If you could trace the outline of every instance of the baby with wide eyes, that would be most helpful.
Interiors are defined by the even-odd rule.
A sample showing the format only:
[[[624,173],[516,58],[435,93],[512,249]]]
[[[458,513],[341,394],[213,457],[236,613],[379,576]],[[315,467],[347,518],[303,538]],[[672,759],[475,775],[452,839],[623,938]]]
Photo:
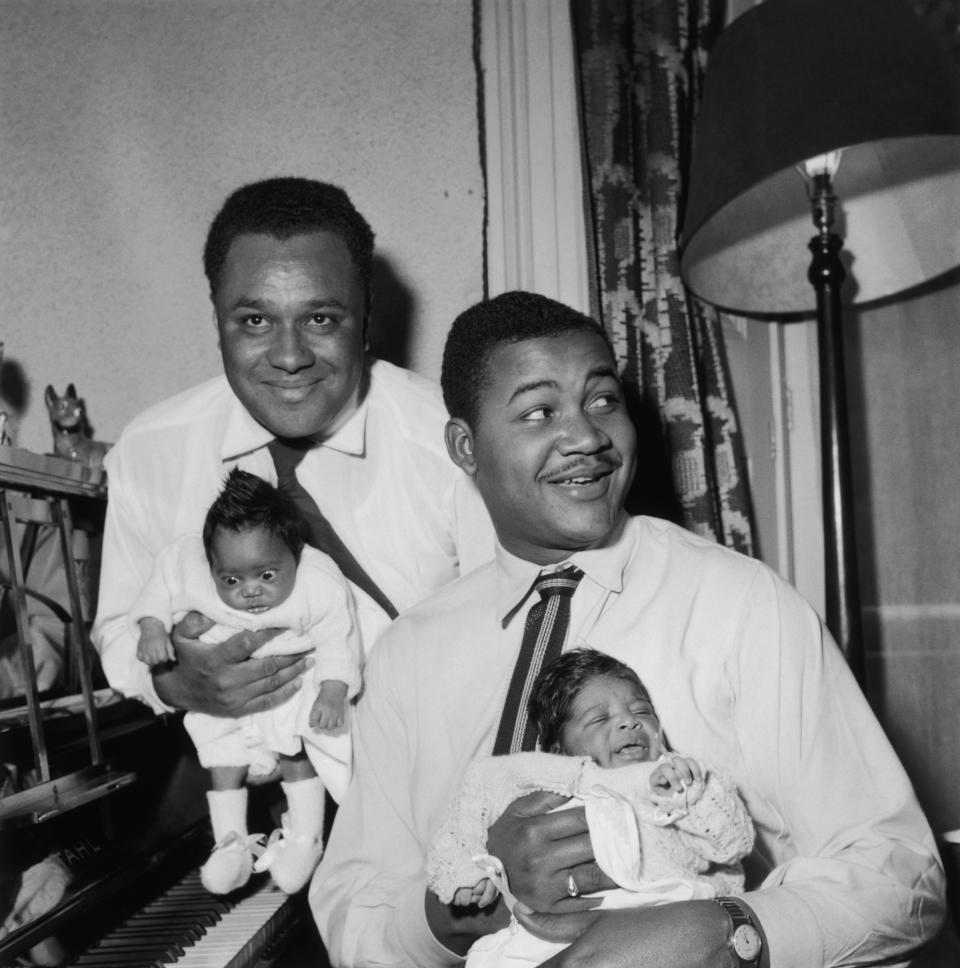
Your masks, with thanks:
[[[201,869],[201,883],[214,894],[225,894],[242,887],[253,874],[268,870],[277,887],[290,894],[300,890],[310,878],[322,854],[323,808],[326,789],[339,801],[346,791],[352,757],[347,719],[351,699],[357,695],[361,684],[360,647],[352,591],[331,558],[307,543],[307,528],[291,496],[258,476],[234,468],[207,512],[202,533],[183,535],[158,553],[153,571],[127,617],[139,633],[137,657],[153,669],[178,660],[170,637],[175,626],[193,612],[209,620],[196,642],[198,648],[226,643],[239,633],[272,632],[254,655],[309,654],[314,662],[295,695],[277,707],[237,719],[188,712],[183,721],[213,787],[207,795],[216,847]],[[247,833],[247,781],[252,777],[266,778],[278,771],[289,810],[265,849],[259,845],[264,836]]]

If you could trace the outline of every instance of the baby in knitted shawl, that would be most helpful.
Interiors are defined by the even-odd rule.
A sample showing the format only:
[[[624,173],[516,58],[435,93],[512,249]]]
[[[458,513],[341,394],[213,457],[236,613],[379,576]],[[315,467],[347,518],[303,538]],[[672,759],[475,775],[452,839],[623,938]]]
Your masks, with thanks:
[[[514,903],[502,864],[486,852],[487,829],[517,797],[541,789],[572,797],[571,805],[584,805],[597,863],[620,888],[604,893],[603,907],[626,907],[737,893],[743,889],[742,859],[753,849],[753,826],[733,783],[693,759],[666,751],[658,718],[646,689],[631,668],[607,655],[590,649],[573,649],[542,670],[530,697],[530,717],[537,727],[541,752],[475,758],[466,772],[463,785],[429,851],[427,865],[428,884],[443,903],[488,906],[502,892],[511,910]],[[537,964],[564,946],[534,938],[514,921],[510,927],[476,941],[467,960],[468,967]],[[571,897],[580,894],[572,872],[567,885]]]

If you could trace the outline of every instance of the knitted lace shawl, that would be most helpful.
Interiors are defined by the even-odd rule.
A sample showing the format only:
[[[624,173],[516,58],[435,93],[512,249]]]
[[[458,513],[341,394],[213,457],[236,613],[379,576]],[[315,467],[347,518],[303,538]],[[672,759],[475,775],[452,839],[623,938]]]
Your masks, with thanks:
[[[604,823],[607,844],[610,840],[609,820],[620,833],[613,841],[623,849],[596,853],[599,864],[619,886],[635,890],[640,882],[692,879],[705,881],[710,893],[735,893],[743,888],[742,860],[752,849],[755,834],[752,823],[734,785],[717,771],[704,771],[704,779],[696,781],[686,790],[663,794],[651,787],[650,776],[659,763],[652,761],[606,770],[588,758],[537,752],[475,758],[467,769],[461,788],[427,854],[427,883],[443,903],[450,903],[457,888],[472,886],[488,871],[487,830],[516,798],[535,791],[549,791],[584,801],[595,849],[599,839],[595,827]],[[634,821],[624,827],[625,814]]]

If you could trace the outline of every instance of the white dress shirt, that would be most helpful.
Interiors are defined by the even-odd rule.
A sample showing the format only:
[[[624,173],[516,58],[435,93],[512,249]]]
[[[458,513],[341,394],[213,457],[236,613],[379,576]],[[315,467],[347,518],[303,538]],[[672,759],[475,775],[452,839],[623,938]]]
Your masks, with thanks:
[[[589,645],[628,663],[647,686],[671,746],[714,766],[735,781],[757,829],[756,847],[747,864],[747,900],[765,929],[775,968],[895,963],[937,933],[944,915],[943,875],[932,836],[907,777],[833,641],[807,603],[764,565],[655,518],[625,518],[604,546],[570,556],[586,574],[574,595],[568,646]],[[497,549],[497,560],[445,588],[395,621],[374,648],[356,721],[354,781],[338,814],[327,850],[311,886],[310,900],[333,965],[449,966],[462,962],[431,935],[424,913],[425,856],[473,756],[490,753],[538,568]]]
[[[307,452],[296,474],[351,552],[399,610],[409,607],[459,575],[490,559],[494,544],[492,527],[475,486],[447,457],[443,436],[446,414],[437,385],[383,361],[371,362],[369,389],[355,413],[321,444]],[[250,416],[222,376],[184,392],[146,411],[127,426],[105,460],[109,490],[97,615],[92,634],[110,685],[124,694],[142,699],[159,712],[166,708],[156,695],[148,668],[136,659],[136,640],[125,618],[150,573],[155,555],[176,537],[201,530],[206,513],[234,465],[276,483],[273,461],[266,447],[273,436]],[[359,589],[354,589],[364,649],[388,623],[387,616]]]

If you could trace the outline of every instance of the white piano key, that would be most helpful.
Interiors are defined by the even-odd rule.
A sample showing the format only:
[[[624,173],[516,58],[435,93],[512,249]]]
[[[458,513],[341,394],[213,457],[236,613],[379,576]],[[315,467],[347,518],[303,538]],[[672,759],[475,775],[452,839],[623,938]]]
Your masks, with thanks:
[[[247,945],[256,938],[260,947],[270,938],[260,936],[274,931],[268,924],[290,898],[267,881],[257,892],[241,900],[215,925],[209,928],[202,938],[184,951],[183,955],[175,962],[176,968],[228,968],[235,958],[239,965],[245,964],[246,958],[239,957]]]

